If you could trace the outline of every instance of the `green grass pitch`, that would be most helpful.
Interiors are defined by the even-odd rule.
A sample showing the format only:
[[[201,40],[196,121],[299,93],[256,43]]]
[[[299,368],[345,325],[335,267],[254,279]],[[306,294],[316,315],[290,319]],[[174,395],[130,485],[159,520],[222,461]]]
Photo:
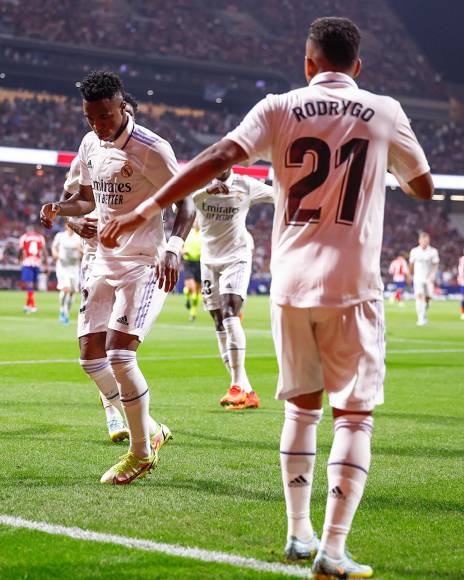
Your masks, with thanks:
[[[171,426],[176,439],[160,452],[161,465],[150,477],[126,487],[101,486],[99,478],[127,447],[110,444],[102,411],[95,389],[73,359],[78,359],[75,321],[67,328],[58,323],[56,294],[38,294],[39,313],[29,316],[22,314],[22,293],[0,293],[0,361],[30,361],[0,365],[0,514],[167,543],[219,551],[281,563],[287,525],[279,469],[278,443],[283,417],[282,404],[273,399],[277,371],[270,334],[267,298],[250,298],[246,306],[244,323],[248,338],[248,371],[263,403],[261,410],[235,413],[222,410],[217,402],[228,386],[226,374],[218,355],[214,330],[207,313],[201,313],[197,322],[189,325],[181,297],[172,295],[147,341],[139,348],[140,364],[151,386],[151,414]],[[387,357],[386,404],[376,411],[372,465],[366,492],[349,539],[350,549],[359,559],[374,566],[376,579],[464,579],[464,373],[464,322],[460,321],[458,303],[433,303],[428,327],[416,328],[413,302],[401,309],[387,304]],[[54,536],[0,525],[0,579],[87,578],[280,578],[276,575]],[[326,490],[325,465],[331,442],[331,420],[327,409],[321,426],[312,505],[313,524],[320,533],[324,514]]]

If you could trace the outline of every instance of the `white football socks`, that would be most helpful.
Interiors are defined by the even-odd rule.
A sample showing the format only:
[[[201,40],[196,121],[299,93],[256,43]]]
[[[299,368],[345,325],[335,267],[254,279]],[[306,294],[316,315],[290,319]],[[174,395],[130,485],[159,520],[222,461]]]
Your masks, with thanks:
[[[248,379],[245,368],[246,338],[239,316],[224,318],[223,325],[227,335],[227,350],[229,363],[231,371],[231,386],[236,385],[242,388],[245,392],[249,393],[253,390]]]
[[[416,297],[416,310],[418,322],[422,322],[425,321],[426,315],[426,304],[425,300],[420,299]]]
[[[218,344],[219,351],[224,364],[230,375],[231,372],[227,348],[227,332],[224,330],[220,331],[216,331],[217,340]]]
[[[316,454],[316,447],[317,427],[322,417],[322,410],[305,410],[287,401],[285,405],[285,417],[280,444],[280,458],[288,524],[288,538],[295,536],[302,541],[309,541],[313,536],[313,530],[310,518],[310,501]]]
[[[96,384],[102,396],[114,407],[118,410],[120,414],[123,414],[123,409],[120,401],[119,390],[107,357],[89,360],[80,359],[80,364],[82,368]]]
[[[150,437],[151,419],[149,415],[149,387],[138,365],[135,351],[121,349],[107,350],[109,361],[119,389],[121,401],[125,414],[130,434],[130,451],[140,458],[144,458],[150,455]]]
[[[100,396],[105,413],[106,418],[107,422],[114,420],[122,420],[122,417],[120,413],[100,391]]]
[[[66,292],[65,294],[64,290],[61,290],[60,289],[59,294],[60,314],[63,315],[65,314],[65,308]]]
[[[320,549],[326,551],[329,556],[338,559],[344,555],[346,538],[351,528],[353,519],[363,494],[370,465],[371,453],[371,437],[373,426],[373,417],[359,414],[347,414],[334,419],[334,437],[327,468],[328,480],[328,495],[324,526]]]

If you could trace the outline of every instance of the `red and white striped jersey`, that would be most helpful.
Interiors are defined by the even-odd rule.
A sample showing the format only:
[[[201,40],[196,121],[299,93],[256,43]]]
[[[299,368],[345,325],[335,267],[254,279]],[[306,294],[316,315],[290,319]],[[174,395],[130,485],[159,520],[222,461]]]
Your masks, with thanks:
[[[22,265],[30,267],[40,267],[42,263],[42,252],[46,244],[44,236],[34,231],[29,231],[22,235],[19,241],[19,244],[22,251]]]
[[[408,264],[404,257],[399,256],[394,259],[391,263],[389,267],[389,273],[392,277],[394,282],[404,282],[406,278],[408,271]]]
[[[464,286],[464,255],[462,256],[461,256],[459,260],[458,271],[458,283],[459,285]]]

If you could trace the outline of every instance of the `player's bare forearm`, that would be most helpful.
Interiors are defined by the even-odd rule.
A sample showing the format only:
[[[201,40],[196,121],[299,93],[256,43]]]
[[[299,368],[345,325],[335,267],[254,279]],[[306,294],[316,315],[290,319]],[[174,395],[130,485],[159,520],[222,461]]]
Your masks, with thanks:
[[[247,157],[245,151],[237,144],[233,141],[227,139],[223,139],[208,148],[198,155],[155,194],[154,199],[161,208],[164,208],[175,202],[184,198],[194,191],[209,183],[212,179],[237,163],[244,161]]]
[[[412,180],[406,184],[400,184],[403,190],[406,193],[411,196],[421,200],[431,200],[434,190],[434,185],[430,171]]]
[[[176,203],[177,209],[176,217],[173,226],[171,236],[176,236],[181,238],[185,241],[195,220],[196,214],[195,206],[190,196]]]

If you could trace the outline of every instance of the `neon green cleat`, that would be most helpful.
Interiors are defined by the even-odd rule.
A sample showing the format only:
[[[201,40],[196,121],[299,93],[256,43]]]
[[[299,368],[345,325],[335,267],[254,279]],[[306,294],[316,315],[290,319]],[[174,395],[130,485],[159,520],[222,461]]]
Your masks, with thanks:
[[[130,451],[121,457],[120,456],[120,461],[108,470],[102,477],[100,482],[104,484],[110,484],[119,485],[128,484],[137,479],[145,476],[160,462],[157,453],[155,452],[144,458],[138,458]]]
[[[117,443],[129,438],[130,434],[128,429],[121,418],[115,418],[107,421],[108,432],[110,438],[113,443]]]
[[[341,559],[334,559],[330,557],[323,551],[319,551],[313,564],[312,569],[312,576],[313,580],[335,580],[342,579],[344,580],[370,578],[374,575],[371,566],[356,563],[347,552]]]
[[[173,439],[172,431],[164,424],[158,423],[157,428],[155,432],[151,437],[151,447],[155,455],[159,451],[164,444]]]

